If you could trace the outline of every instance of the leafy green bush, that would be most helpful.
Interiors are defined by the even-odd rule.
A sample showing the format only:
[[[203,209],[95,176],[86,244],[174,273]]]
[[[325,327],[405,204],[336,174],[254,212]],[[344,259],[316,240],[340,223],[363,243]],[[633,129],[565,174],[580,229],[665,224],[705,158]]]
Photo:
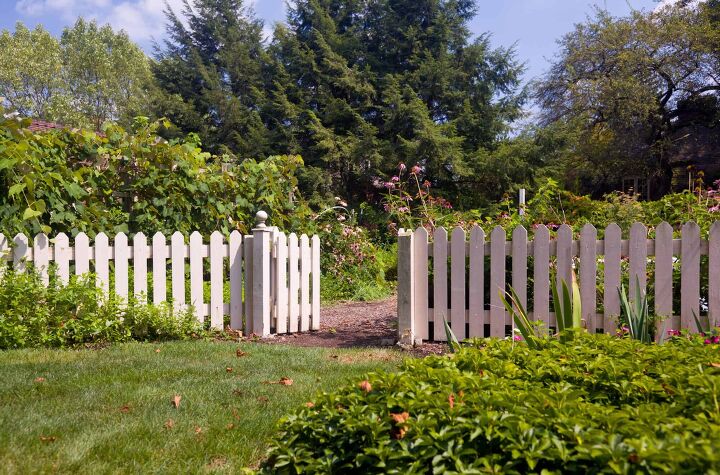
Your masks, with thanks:
[[[375,373],[362,383],[318,396],[317,400],[281,421],[280,429],[259,472],[268,473],[326,472],[330,473],[711,473],[720,465],[720,432],[718,399],[720,395],[720,368],[717,346],[679,338],[660,346],[603,335],[581,335],[566,345],[555,339],[540,340],[538,350],[510,340],[477,340],[454,355],[407,360],[398,373]]]
[[[106,296],[95,285],[95,277],[91,274],[71,278],[67,285],[62,285],[57,277],[51,274],[49,285],[44,285],[38,273],[31,270],[24,273],[5,270],[0,279],[0,349],[35,347],[66,347],[79,345],[138,340],[186,339],[203,333],[202,326],[190,311],[176,313],[170,304],[155,306],[132,300],[124,303],[113,296]]]

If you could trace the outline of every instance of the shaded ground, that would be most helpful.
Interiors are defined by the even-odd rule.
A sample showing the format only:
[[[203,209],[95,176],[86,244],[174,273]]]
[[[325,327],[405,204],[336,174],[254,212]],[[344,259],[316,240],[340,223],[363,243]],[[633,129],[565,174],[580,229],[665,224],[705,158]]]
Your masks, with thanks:
[[[264,340],[271,343],[284,343],[296,346],[311,347],[347,348],[356,347],[387,347],[395,345],[397,340],[397,303],[396,296],[386,300],[371,302],[350,302],[342,303],[321,309],[321,327],[320,331],[278,336]],[[447,345],[428,343],[414,348],[411,352],[420,356],[433,353],[442,353]]]

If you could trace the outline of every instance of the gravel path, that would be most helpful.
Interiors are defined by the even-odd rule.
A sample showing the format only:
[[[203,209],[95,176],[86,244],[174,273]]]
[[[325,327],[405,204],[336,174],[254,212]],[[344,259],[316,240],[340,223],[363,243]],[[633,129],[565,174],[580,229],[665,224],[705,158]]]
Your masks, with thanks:
[[[386,300],[370,302],[353,302],[341,303],[321,309],[321,327],[319,331],[277,336],[263,340],[269,343],[281,343],[307,347],[326,347],[337,348],[360,347],[387,347],[395,345],[397,338],[397,301],[394,297]],[[442,353],[447,345],[428,343],[415,348],[411,351],[420,356],[433,353]]]

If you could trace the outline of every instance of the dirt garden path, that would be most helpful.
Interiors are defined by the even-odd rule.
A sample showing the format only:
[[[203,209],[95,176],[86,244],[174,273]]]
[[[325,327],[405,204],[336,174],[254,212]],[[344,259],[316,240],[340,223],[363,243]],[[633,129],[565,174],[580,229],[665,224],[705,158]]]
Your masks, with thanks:
[[[288,344],[307,347],[327,347],[336,348],[359,347],[389,347],[395,345],[397,337],[397,303],[396,296],[385,300],[370,302],[351,302],[341,303],[327,307],[321,308],[321,327],[319,331],[279,336],[265,340],[268,342]],[[424,344],[415,349],[412,353],[426,354],[443,352],[445,345],[439,344]]]

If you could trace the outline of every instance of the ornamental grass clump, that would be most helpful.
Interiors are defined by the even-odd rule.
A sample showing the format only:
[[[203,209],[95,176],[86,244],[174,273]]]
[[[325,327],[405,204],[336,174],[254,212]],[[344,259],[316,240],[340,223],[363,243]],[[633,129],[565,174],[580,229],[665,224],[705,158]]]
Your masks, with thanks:
[[[451,355],[406,360],[398,373],[376,373],[336,391],[322,394],[280,422],[280,429],[259,472],[264,473],[644,473],[714,473],[720,466],[720,355],[715,345],[696,344],[688,339],[673,339],[663,345],[645,344],[636,340],[577,333],[574,339],[565,343],[553,338],[537,339],[535,348],[509,340],[473,340]],[[357,385],[363,379],[365,389]]]

